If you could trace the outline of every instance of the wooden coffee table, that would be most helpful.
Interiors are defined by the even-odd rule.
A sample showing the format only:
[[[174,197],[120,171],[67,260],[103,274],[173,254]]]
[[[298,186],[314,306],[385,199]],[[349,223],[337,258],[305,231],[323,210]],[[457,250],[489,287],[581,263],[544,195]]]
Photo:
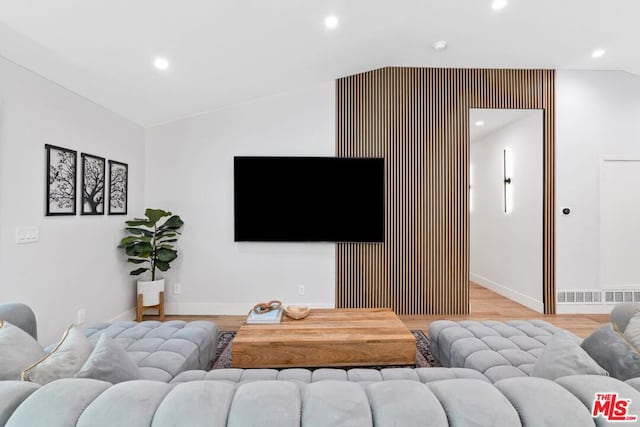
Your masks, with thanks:
[[[284,315],[280,324],[267,325],[243,324],[232,342],[232,366],[241,368],[329,367],[355,366],[415,365],[416,350],[415,337],[391,309],[312,309],[308,317],[301,320],[291,320]]]

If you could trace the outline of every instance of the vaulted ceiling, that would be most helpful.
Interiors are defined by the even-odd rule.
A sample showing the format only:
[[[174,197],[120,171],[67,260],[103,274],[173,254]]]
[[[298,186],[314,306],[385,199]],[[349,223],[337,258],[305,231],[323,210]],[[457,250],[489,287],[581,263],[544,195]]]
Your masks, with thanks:
[[[0,55],[90,99],[139,124],[148,126],[345,76],[385,66],[484,67],[622,70],[640,75],[640,24],[640,2],[633,0],[509,0],[505,8],[496,12],[491,6],[492,0],[315,0],[0,0]],[[163,72],[151,65],[156,56],[166,57],[171,65]],[[328,14],[338,17],[338,26],[331,31],[323,24]],[[433,42],[446,39],[449,47],[442,52],[432,49]],[[591,55],[596,48],[606,49],[603,57],[594,59]]]

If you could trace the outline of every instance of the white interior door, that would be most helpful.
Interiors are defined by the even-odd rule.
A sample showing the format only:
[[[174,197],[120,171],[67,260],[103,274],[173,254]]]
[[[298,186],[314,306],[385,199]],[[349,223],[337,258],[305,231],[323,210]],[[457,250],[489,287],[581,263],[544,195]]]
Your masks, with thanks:
[[[634,160],[608,159],[601,162],[600,227],[600,243],[601,255],[600,281],[602,288],[615,288],[640,287],[640,159]]]

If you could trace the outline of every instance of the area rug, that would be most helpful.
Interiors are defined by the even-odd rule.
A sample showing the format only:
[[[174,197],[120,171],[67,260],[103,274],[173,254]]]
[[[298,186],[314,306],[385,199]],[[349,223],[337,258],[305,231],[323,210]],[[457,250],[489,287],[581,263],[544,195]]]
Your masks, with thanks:
[[[215,358],[211,369],[232,368],[232,341],[236,333],[235,331],[221,331],[218,335],[218,344]],[[430,342],[428,337],[420,330],[411,330],[416,339],[416,363],[415,367],[438,367],[442,365],[434,358],[430,350]],[[370,366],[376,369],[389,368],[390,366],[380,367]]]

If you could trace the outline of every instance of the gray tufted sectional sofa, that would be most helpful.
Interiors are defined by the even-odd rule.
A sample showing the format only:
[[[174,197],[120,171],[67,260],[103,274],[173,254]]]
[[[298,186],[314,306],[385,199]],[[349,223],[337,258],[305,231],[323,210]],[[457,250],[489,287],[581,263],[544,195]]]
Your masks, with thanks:
[[[267,426],[344,427],[393,426],[403,427],[422,426],[492,426],[503,427],[536,426],[581,427],[594,425],[590,410],[594,394],[606,390],[631,399],[630,414],[640,414],[640,392],[628,384],[606,376],[573,376],[561,378],[554,382],[538,378],[522,377],[505,379],[493,384],[476,371],[462,369],[436,368],[408,369],[385,369],[377,375],[371,370],[359,369],[355,372],[330,369],[311,372],[301,369],[277,371],[267,370],[221,370],[229,373],[209,374],[200,372],[176,377],[172,383],[138,380],[112,385],[102,381],[86,379],[62,379],[41,387],[34,384],[14,381],[0,382],[0,424],[8,427],[107,426],[213,426],[250,427]],[[609,425],[601,417],[595,425]]]
[[[96,426],[220,426],[243,427],[266,426],[364,426],[495,426],[499,427],[538,426],[576,427],[614,425],[601,418],[593,419],[590,410],[596,392],[618,393],[621,398],[631,399],[629,413],[640,415],[640,377],[623,382],[607,376],[573,375],[551,381],[526,375],[532,357],[537,355],[541,346],[556,329],[545,322],[505,323],[468,322],[461,325],[444,322],[431,327],[436,355],[449,363],[455,361],[468,367],[431,368],[369,369],[286,369],[282,370],[254,369],[191,370],[179,373],[169,382],[145,380],[126,381],[115,385],[93,379],[61,379],[43,386],[20,381],[0,381],[0,426],[19,427]],[[100,331],[112,334],[132,352],[136,352],[136,342],[147,339],[151,348],[159,349],[188,326],[168,323],[173,332],[161,332],[162,326],[153,323],[136,325],[136,333],[125,333],[133,327],[99,325],[87,332],[91,340]],[[140,349],[140,361],[147,360],[153,352]],[[640,425],[636,422],[615,425]]]
[[[167,322],[149,321],[139,322],[124,321],[112,323],[99,323],[82,330],[94,346],[102,333],[107,334],[123,347],[140,368],[140,378],[165,382],[169,382],[179,373],[192,369],[208,369],[215,355],[218,339],[218,330],[215,323],[207,321],[171,321]],[[37,323],[35,315],[28,306],[18,303],[0,304],[0,317],[19,327],[37,339]]]
[[[415,378],[410,369],[388,371],[375,380],[364,369],[355,374],[338,370],[328,370],[316,375],[301,370],[274,372],[267,370],[233,372],[242,381],[207,379],[207,373],[201,379],[167,384],[153,381],[130,381],[113,386],[100,381],[84,379],[59,380],[43,387],[17,382],[0,383],[0,397],[10,395],[12,399],[0,399],[0,424],[7,418],[7,426],[177,426],[440,426],[546,426],[581,427],[594,425],[589,409],[596,392],[607,390],[632,399],[631,413],[640,413],[640,393],[629,385],[608,377],[596,376],[578,376],[562,378],[555,382],[536,378],[519,377],[502,380],[493,385],[485,379],[479,379],[476,372],[466,377],[465,370],[453,370],[445,368],[426,368]],[[344,379],[331,379],[335,375]],[[397,379],[406,376],[414,379]]]
[[[430,323],[429,329],[432,355],[445,367],[470,368],[482,373],[493,382],[508,378],[529,376],[537,359],[542,353],[554,334],[559,333],[570,334],[579,345],[581,339],[567,331],[542,320],[514,320],[505,322],[493,321],[464,321],[456,322],[443,320]]]
[[[111,323],[102,323],[91,326],[83,331],[91,343],[95,345],[101,333],[107,334],[123,347],[140,368],[140,378],[168,382],[181,372],[191,369],[208,369],[215,355],[218,338],[217,326],[213,323],[208,321],[196,321],[188,322],[176,320],[162,323],[157,321],[146,321],[138,323],[133,321],[127,321]]]

